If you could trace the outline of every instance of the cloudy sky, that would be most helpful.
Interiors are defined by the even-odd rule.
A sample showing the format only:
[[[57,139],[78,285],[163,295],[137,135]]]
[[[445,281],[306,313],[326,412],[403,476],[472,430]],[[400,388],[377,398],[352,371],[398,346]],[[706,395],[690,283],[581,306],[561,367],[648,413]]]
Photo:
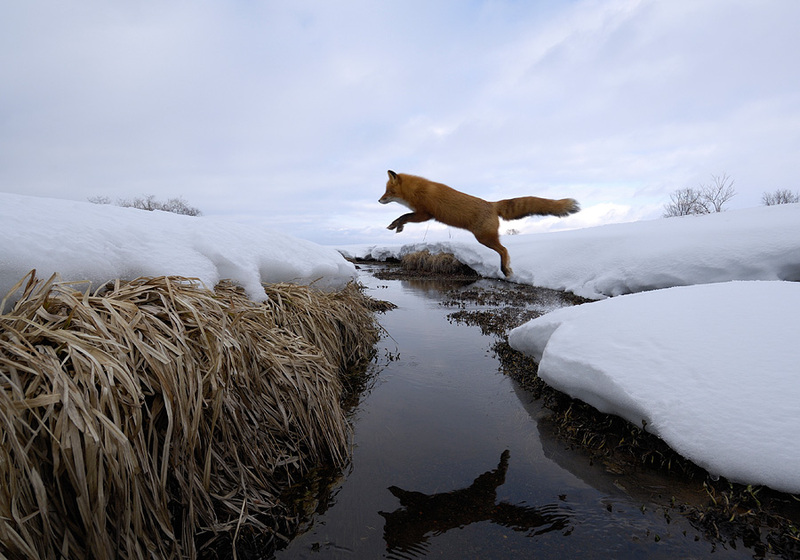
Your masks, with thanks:
[[[795,0],[438,0],[366,1],[291,0],[77,1],[29,0],[0,3],[0,191],[79,200],[100,195],[114,200],[152,194],[161,199],[181,196],[208,216],[227,215],[325,243],[415,241],[459,234],[431,224],[411,224],[397,237],[384,226],[406,210],[398,205],[379,206],[388,169],[422,175],[487,199],[529,195],[578,198],[585,210],[567,220],[531,219],[506,224],[525,233],[659,217],[673,190],[710,183],[713,175],[730,175],[738,194],[729,204],[730,209],[759,206],[762,192],[780,189],[800,190],[800,3]]]

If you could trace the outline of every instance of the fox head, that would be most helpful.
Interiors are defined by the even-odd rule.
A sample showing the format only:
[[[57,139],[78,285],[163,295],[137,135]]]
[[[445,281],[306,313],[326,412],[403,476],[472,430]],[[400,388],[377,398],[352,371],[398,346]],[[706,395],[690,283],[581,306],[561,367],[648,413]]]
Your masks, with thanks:
[[[401,202],[400,188],[401,180],[400,176],[390,169],[388,173],[389,178],[386,185],[386,190],[383,196],[378,200],[382,204],[387,204],[391,202]]]

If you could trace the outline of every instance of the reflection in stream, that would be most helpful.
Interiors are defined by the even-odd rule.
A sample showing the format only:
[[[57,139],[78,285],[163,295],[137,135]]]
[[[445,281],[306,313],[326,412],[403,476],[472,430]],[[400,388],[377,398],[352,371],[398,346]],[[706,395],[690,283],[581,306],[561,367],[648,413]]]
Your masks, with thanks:
[[[395,486],[389,487],[389,491],[398,498],[402,507],[390,513],[379,512],[385,519],[384,538],[390,559],[400,552],[400,557],[423,556],[427,553],[427,541],[430,536],[436,536],[456,528],[462,528],[473,523],[487,521],[524,533],[530,537],[553,531],[563,530],[569,528],[569,513],[555,504],[538,508],[511,504],[504,501],[497,503],[497,488],[504,484],[509,460],[510,452],[505,450],[496,469],[484,473],[477,477],[469,487],[442,493],[428,494],[405,490]]]
[[[379,280],[365,272],[360,276],[370,295],[398,305],[378,318],[388,334],[378,347],[378,356],[392,355],[380,365],[372,384],[354,411],[351,466],[326,495],[316,498],[315,512],[305,530],[275,555],[280,560],[315,559],[439,558],[448,560],[529,558],[638,559],[712,558],[716,560],[753,558],[750,550],[712,543],[669,504],[672,496],[682,497],[677,482],[654,473],[621,476],[557,437],[539,419],[548,414],[539,401],[500,371],[500,363],[492,348],[496,338],[481,334],[481,328],[452,321],[447,316],[459,309],[489,310],[508,305],[491,297],[468,301],[462,306],[443,305],[446,290],[487,290],[490,295],[511,290],[511,284],[481,279],[469,285]],[[523,294],[532,314],[571,303],[554,294],[529,294]]]

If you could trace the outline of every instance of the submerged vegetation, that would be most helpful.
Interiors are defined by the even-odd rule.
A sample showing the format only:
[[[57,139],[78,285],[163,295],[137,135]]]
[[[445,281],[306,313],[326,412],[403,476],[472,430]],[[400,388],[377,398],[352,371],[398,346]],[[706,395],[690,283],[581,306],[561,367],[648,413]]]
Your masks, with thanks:
[[[380,331],[373,314],[378,305],[353,284],[335,293],[287,284],[265,285],[268,301],[257,304],[246,297],[243,290],[225,281],[211,291],[188,278],[162,277],[110,283],[91,293],[71,284],[36,279],[34,271],[17,286],[25,295],[0,318],[0,533],[0,556],[15,558],[93,557],[98,558],[188,558],[217,555],[214,548],[225,541],[236,558],[237,541],[257,542],[266,551],[293,532],[298,521],[278,497],[294,481],[321,462],[342,466],[347,461],[349,429],[341,403],[370,359]]]

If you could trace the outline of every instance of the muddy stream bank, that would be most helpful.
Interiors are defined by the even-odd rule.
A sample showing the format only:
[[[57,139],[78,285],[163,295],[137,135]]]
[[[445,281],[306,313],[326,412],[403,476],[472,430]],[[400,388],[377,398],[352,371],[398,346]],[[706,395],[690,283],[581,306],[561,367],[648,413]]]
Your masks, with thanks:
[[[600,459],[597,452],[568,440],[552,421],[546,398],[517,371],[518,381],[510,375],[519,356],[510,356],[501,341],[510,326],[558,307],[580,303],[571,295],[485,279],[463,278],[459,280],[378,278],[383,266],[361,266],[360,279],[372,297],[394,303],[398,307],[379,317],[386,334],[379,344],[371,382],[352,414],[353,445],[351,466],[333,480],[307,489],[304,505],[311,518],[303,532],[274,556],[279,559],[312,558],[637,558],[774,558],[756,535],[714,535],[688,517],[686,504],[704,505],[710,496],[702,482],[682,474]]]

